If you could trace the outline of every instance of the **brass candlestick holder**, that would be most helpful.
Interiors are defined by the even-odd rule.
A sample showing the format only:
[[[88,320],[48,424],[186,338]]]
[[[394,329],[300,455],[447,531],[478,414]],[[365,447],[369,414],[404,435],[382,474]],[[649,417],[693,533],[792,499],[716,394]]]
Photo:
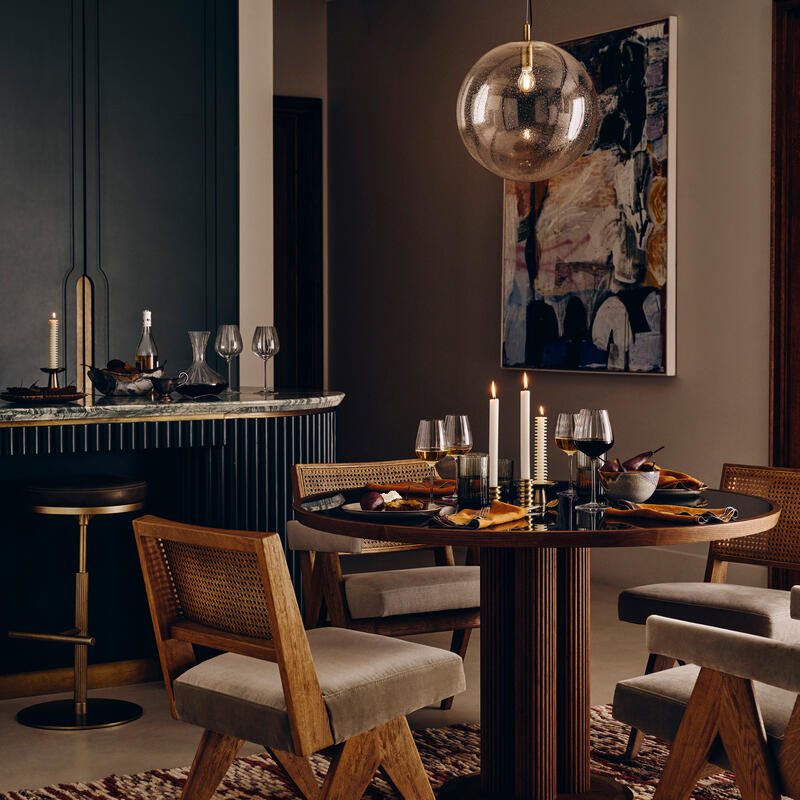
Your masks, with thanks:
[[[522,479],[515,482],[517,503],[520,507],[531,510],[533,505],[534,487],[534,482],[530,479]]]
[[[59,389],[59,381],[58,376],[60,372],[65,372],[65,368],[57,368],[43,367],[39,370],[49,375],[48,388],[53,389]]]
[[[500,501],[501,497],[501,486],[490,486],[488,489],[488,494],[489,502]]]

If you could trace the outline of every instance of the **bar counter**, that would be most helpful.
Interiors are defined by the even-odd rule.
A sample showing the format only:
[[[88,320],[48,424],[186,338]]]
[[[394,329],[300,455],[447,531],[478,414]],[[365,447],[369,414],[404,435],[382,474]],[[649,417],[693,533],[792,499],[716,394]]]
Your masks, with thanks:
[[[284,538],[286,521],[292,516],[290,467],[297,462],[328,462],[336,459],[336,410],[344,398],[343,392],[279,393],[265,397],[247,389],[234,399],[185,400],[174,394],[174,402],[162,403],[142,398],[102,398],[92,403],[45,407],[22,407],[0,402],[0,501],[4,518],[0,530],[0,553],[8,576],[0,590],[0,697],[4,676],[69,665],[71,657],[67,647],[7,641],[2,633],[9,629],[55,631],[68,628],[72,610],[76,531],[71,522],[31,514],[25,505],[24,485],[37,479],[67,474],[120,474],[147,480],[150,490],[145,511],[185,522],[227,528],[279,532]],[[131,515],[94,518],[89,529],[88,557],[91,580],[89,620],[98,645],[90,649],[90,663],[128,663],[153,656],[152,635],[130,523]],[[288,564],[300,596],[299,566],[287,547]]]

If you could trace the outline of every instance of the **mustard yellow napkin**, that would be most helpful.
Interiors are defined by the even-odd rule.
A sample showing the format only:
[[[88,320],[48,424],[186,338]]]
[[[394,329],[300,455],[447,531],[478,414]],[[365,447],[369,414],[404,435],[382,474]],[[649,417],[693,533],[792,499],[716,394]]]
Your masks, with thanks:
[[[720,508],[715,509],[690,507],[674,505],[640,504],[620,500],[620,508],[609,507],[606,511],[604,516],[615,518],[626,518],[649,519],[675,522],[705,524],[712,522],[728,522],[734,520],[738,517],[738,510],[732,507]]]
[[[470,528],[481,529],[498,525],[512,523],[527,517],[527,510],[521,507],[497,501],[493,501],[487,517],[482,519],[477,518],[478,510],[464,509],[454,514],[441,518],[447,525]]]
[[[682,472],[663,468],[653,464],[655,470],[659,470],[660,474],[657,490],[679,488],[699,491],[707,488],[707,485],[702,481]]]

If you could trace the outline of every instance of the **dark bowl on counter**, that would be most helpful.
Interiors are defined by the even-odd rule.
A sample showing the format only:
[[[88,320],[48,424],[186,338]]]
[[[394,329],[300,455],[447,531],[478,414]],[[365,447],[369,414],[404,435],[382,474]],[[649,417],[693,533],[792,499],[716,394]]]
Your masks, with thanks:
[[[176,390],[183,395],[195,399],[206,396],[217,396],[227,388],[227,382],[212,384],[192,384],[186,383],[176,386]]]

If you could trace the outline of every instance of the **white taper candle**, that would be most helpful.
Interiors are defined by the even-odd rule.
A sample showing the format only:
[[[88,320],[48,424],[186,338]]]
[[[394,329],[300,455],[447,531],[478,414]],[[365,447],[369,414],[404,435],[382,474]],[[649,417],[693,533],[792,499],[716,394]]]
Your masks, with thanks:
[[[530,393],[528,387],[528,378],[527,373],[524,373],[523,380],[523,388],[520,392],[520,479],[525,480],[530,479]]]
[[[492,381],[491,388],[492,396],[489,401],[489,486],[494,487],[498,485],[498,456],[499,434],[499,398],[497,398],[496,387],[494,381]]]

